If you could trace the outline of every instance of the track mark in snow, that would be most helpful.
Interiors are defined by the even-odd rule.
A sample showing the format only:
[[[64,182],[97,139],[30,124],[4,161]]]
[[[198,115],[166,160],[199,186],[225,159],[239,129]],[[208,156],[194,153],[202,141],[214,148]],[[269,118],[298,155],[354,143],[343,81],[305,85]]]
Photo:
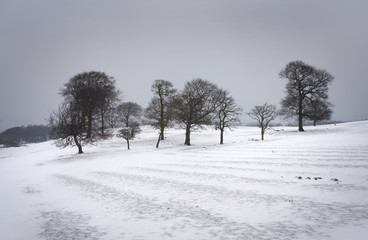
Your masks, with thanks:
[[[41,212],[40,218],[42,222],[41,227],[42,231],[38,234],[41,238],[49,240],[58,240],[73,239],[84,240],[82,239],[91,240],[98,240],[106,234],[102,232],[99,232],[97,228],[89,225],[90,218],[84,215],[77,213],[73,212],[54,210],[56,211]]]
[[[281,183],[286,184],[292,184],[296,183],[295,181],[289,182],[279,179],[266,179],[238,176],[233,174],[229,174],[227,170],[226,173],[208,173],[204,172],[184,171],[159,168],[137,167],[131,167],[130,170],[135,170],[138,172],[150,173],[159,174],[162,176],[184,177],[194,180],[203,181],[203,180],[210,181],[214,181],[222,183],[237,183],[258,184],[277,185]],[[193,168],[200,169],[207,169],[207,165],[204,168],[195,166],[184,166],[184,168],[195,169]],[[237,170],[236,168],[232,170]],[[216,169],[220,170],[221,168]]]
[[[332,192],[351,191],[368,191],[368,187],[364,186],[361,186],[353,184],[349,184],[339,183],[340,184],[335,183],[333,184],[317,184],[307,185],[306,187],[310,189],[316,189],[321,190],[325,192],[327,191]]]
[[[231,160],[229,161],[207,160],[194,160],[191,162],[198,163],[204,163],[208,164],[212,163],[221,164],[229,164],[241,166],[244,165],[258,166],[256,165],[269,166],[273,166],[290,167],[294,168],[297,167],[310,168],[314,167],[323,168],[367,168],[368,170],[368,164],[353,164],[331,163],[332,164],[324,163],[314,163],[306,161],[302,162],[304,161],[298,162],[299,161],[287,162],[274,161],[264,160],[248,160],[244,159],[243,161],[236,160],[236,161]]]
[[[133,189],[139,186],[140,190],[142,191],[155,189],[157,199],[161,195],[168,195],[175,199],[172,203],[171,207],[190,208],[187,203],[198,204],[204,201],[212,206],[221,206],[221,209],[212,209],[208,212],[216,213],[220,213],[221,216],[225,216],[227,207],[231,205],[231,207],[245,213],[244,209],[267,209],[268,214],[267,218],[286,219],[290,219],[287,221],[274,221],[254,226],[258,231],[259,236],[266,236],[259,239],[293,239],[296,234],[312,234],[322,227],[333,228],[351,223],[356,223],[360,221],[368,219],[368,205],[348,204],[336,202],[324,203],[313,200],[305,197],[286,195],[276,195],[264,194],[254,191],[242,191],[230,190],[226,188],[199,184],[195,184],[172,180],[155,177],[107,172],[97,172],[96,175],[103,181],[120,186],[120,190],[130,186]],[[303,219],[309,224],[292,225],[288,228],[292,219]],[[232,219],[234,226],[246,223],[247,217]],[[282,228],[280,238],[274,238],[273,233],[276,228]],[[280,215],[280,206],[284,209]],[[155,195],[151,191],[150,196]],[[187,204],[182,204],[185,200]],[[268,236],[264,233],[268,231]],[[268,220],[260,222],[267,222]]]
[[[240,223],[230,220],[219,214],[214,214],[208,211],[195,206],[190,206],[184,201],[174,201],[160,202],[148,197],[143,196],[139,194],[126,191],[118,190],[112,187],[92,181],[77,178],[65,175],[54,175],[60,180],[70,186],[75,186],[79,188],[92,200],[99,201],[110,206],[115,209],[108,209],[111,211],[121,211],[125,214],[130,213],[130,216],[126,216],[125,221],[130,221],[133,219],[139,223],[139,220],[143,221],[148,220],[155,222],[160,222],[160,232],[168,232],[163,230],[169,228],[171,232],[180,232],[185,233],[189,229],[194,229],[202,236],[198,239],[213,239],[213,237],[221,237],[218,239],[261,239],[257,237],[265,233],[257,229],[246,223]]]
[[[34,194],[41,193],[41,189],[40,191],[37,187],[33,186],[27,186],[23,188],[22,192],[26,194]]]

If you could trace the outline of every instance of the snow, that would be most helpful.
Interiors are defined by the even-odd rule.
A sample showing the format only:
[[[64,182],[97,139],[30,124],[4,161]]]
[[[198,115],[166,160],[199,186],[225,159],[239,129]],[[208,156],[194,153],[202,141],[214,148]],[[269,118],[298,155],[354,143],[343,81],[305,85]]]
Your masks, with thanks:
[[[368,230],[368,121],[341,124],[307,127],[306,132],[300,133],[293,127],[278,127],[267,132],[264,141],[257,141],[260,137],[260,130],[255,127],[238,127],[235,131],[225,133],[225,145],[219,145],[219,132],[209,128],[193,133],[191,138],[193,146],[184,146],[184,131],[180,129],[169,129],[166,135],[167,139],[160,143],[160,148],[156,150],[157,131],[149,127],[143,127],[142,132],[131,144],[131,151],[126,150],[126,143],[117,137],[84,148],[84,154],[78,156],[76,148],[57,149],[52,141],[15,148],[0,149],[0,239],[243,239],[366,239]]]

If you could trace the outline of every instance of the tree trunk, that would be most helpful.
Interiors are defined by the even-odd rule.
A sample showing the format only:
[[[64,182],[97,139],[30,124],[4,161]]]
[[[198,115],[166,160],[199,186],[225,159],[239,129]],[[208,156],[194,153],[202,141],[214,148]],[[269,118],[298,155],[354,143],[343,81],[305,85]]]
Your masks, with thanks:
[[[298,125],[299,129],[297,129],[301,132],[303,132],[304,131],[303,126],[303,109],[302,100],[303,100],[300,96],[298,104],[299,113],[298,114],[298,123],[299,127]]]
[[[156,146],[157,149],[159,146],[159,145],[161,138],[161,134],[160,132]]]
[[[88,116],[88,123],[87,130],[87,134],[86,138],[90,139],[92,136],[92,116]]]
[[[220,144],[223,144],[223,137],[224,129],[222,129],[224,128],[220,129]]]
[[[129,138],[125,139],[127,140],[127,147],[129,151],[130,149],[130,145]]]
[[[105,115],[101,114],[101,134],[104,134],[105,126],[104,116]]]
[[[261,139],[263,142],[264,138],[264,134],[265,132],[263,128],[261,128]]]
[[[314,120],[314,126],[316,126],[316,122],[317,122],[315,118]]]
[[[161,126],[160,133],[160,140],[164,140],[164,128],[165,127]]]
[[[160,95],[160,128],[161,134],[160,132],[161,138],[161,140],[164,140],[164,130],[165,126],[164,117],[164,107],[163,100],[161,94]]]
[[[186,130],[185,143],[184,144],[189,146],[190,144],[191,146],[190,141],[190,125],[187,125]]]
[[[77,137],[78,136],[73,136],[75,144],[77,145],[78,149],[78,154],[82,154],[83,153],[82,148],[81,142],[80,144]]]

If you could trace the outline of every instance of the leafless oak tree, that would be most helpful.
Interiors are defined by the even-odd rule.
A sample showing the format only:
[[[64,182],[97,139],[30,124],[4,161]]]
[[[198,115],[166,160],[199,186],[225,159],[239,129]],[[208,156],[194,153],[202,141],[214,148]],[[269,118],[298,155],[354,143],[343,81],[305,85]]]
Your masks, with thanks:
[[[52,137],[56,139],[56,143],[58,147],[64,147],[75,144],[78,148],[78,153],[81,154],[83,153],[82,148],[82,141],[92,141],[92,138],[87,138],[85,130],[85,122],[80,108],[71,103],[64,102],[59,108],[57,112],[52,112],[48,120],[50,128],[50,133]]]
[[[124,127],[129,127],[132,121],[133,122],[139,122],[142,115],[143,109],[139,104],[132,102],[123,102],[125,103],[121,103],[117,108],[117,111],[121,122],[123,123]]]
[[[134,139],[136,135],[137,134],[141,132],[140,126],[138,122],[132,121],[134,122],[131,122],[129,127],[124,127],[118,131],[117,137],[119,137],[125,139],[127,142],[127,147],[129,151],[130,149],[130,141]]]
[[[258,125],[261,129],[261,139],[264,140],[264,133],[267,131],[269,123],[277,117],[277,113],[276,106],[272,104],[265,103],[264,105],[254,106],[248,114],[249,117],[257,121]]]
[[[64,97],[65,101],[73,104],[82,114],[82,121],[86,121],[86,128],[87,138],[92,138],[98,134],[102,137],[105,133],[105,116],[109,109],[118,101],[119,93],[115,86],[115,82],[114,78],[109,76],[102,72],[90,71],[92,72],[84,72],[76,75],[69,80],[60,91],[60,95]]]
[[[308,65],[301,61],[294,61],[287,64],[285,68],[281,70],[279,76],[288,80],[285,89],[286,94],[285,98],[281,102],[281,110],[280,112],[290,116],[291,115],[297,116],[298,118],[299,131],[304,131],[303,126],[303,112],[305,105],[306,99],[318,99],[323,100],[328,98],[328,88],[329,84],[333,81],[334,77],[329,73],[325,70],[317,69],[313,66]]]
[[[217,116],[216,129],[220,129],[220,144],[223,144],[224,138],[224,132],[226,128],[230,129],[231,130],[233,126],[232,124],[236,122],[240,122],[239,117],[241,114],[242,110],[235,102],[234,98],[230,96],[229,97],[229,92],[225,90],[221,91],[221,99],[220,104],[218,107]]]
[[[116,137],[119,137],[124,138],[127,142],[127,146],[129,151],[130,149],[130,140],[133,140],[137,133],[141,132],[140,125],[140,119],[143,111],[142,107],[138,104],[133,102],[124,102],[117,107],[117,111],[124,126],[119,132]]]
[[[213,119],[213,114],[216,110],[220,103],[221,97],[220,93],[220,89],[214,84],[206,80],[198,78],[193,80],[186,83],[184,88],[182,92],[176,96],[173,102],[173,106],[174,112],[175,117],[178,122],[183,124],[186,130],[185,139],[185,145],[191,145],[190,139],[190,135],[192,128],[196,126],[200,127],[206,124],[211,124]]]
[[[329,102],[327,100],[323,101],[319,99],[309,99],[306,101],[306,105],[304,110],[304,114],[306,118],[312,121],[315,127],[317,122],[326,120],[330,120],[333,112],[333,105]]]
[[[161,130],[160,131],[159,137],[156,145],[156,149],[159,146],[160,140],[164,140],[164,134],[165,128],[167,128],[172,119],[172,112],[171,105],[173,98],[177,91],[173,86],[173,85],[170,81],[162,80],[155,80],[151,86],[151,90],[154,94],[149,105],[145,110],[145,115],[150,125],[157,129]]]

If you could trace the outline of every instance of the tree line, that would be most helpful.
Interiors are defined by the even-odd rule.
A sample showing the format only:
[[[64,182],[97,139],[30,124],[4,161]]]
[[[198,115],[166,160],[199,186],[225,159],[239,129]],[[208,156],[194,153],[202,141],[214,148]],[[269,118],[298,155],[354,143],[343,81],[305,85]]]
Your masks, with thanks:
[[[140,126],[143,118],[150,125],[159,131],[156,147],[159,147],[160,141],[165,140],[165,130],[175,123],[185,129],[185,145],[191,145],[191,133],[193,129],[212,124],[220,131],[220,144],[224,143],[224,132],[227,128],[231,129],[235,123],[239,121],[242,110],[228,91],[205,79],[197,78],[186,82],[182,90],[177,90],[169,80],[154,80],[151,87],[152,97],[147,107],[143,109],[138,103],[121,101],[121,93],[116,87],[116,79],[102,72],[91,71],[78,74],[70,79],[59,92],[64,99],[57,111],[51,112],[48,123],[51,129],[52,136],[58,139],[56,144],[60,147],[65,147],[69,145],[76,145],[79,153],[83,153],[82,144],[93,142],[113,136],[112,128],[120,127],[117,136],[126,140],[128,149],[130,149],[130,141],[141,131]],[[277,110],[275,105],[266,103],[259,106],[255,106],[248,112],[248,116],[257,121],[261,130],[261,136],[263,141],[265,132],[269,127],[270,122],[280,115],[287,117],[298,117],[299,131],[303,131],[303,118],[311,119],[315,122],[331,118],[332,110],[332,104],[328,102],[328,86],[334,78],[325,70],[321,70],[300,61],[293,61],[288,64],[280,72],[279,76],[288,80],[285,88],[286,96],[281,102],[281,111]]]

